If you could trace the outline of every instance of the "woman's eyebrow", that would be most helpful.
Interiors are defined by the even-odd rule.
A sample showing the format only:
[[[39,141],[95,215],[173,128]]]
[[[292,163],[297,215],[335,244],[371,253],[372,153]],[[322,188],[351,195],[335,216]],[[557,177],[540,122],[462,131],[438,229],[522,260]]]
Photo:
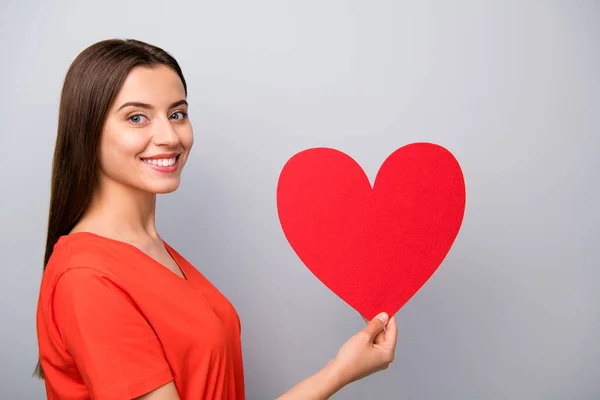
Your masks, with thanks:
[[[154,108],[152,105],[140,102],[127,102],[122,105],[121,105],[117,111],[119,111],[126,107],[131,106],[148,109],[152,109]],[[188,102],[184,99],[175,102],[171,104],[169,108],[173,108],[183,104],[188,105]]]

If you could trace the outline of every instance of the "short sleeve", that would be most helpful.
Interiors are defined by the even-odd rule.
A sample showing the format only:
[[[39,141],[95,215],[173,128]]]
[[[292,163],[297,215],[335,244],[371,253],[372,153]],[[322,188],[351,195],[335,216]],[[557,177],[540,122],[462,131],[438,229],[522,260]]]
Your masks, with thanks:
[[[74,268],[64,273],[57,282],[52,301],[53,315],[57,330],[64,345],[73,359],[92,398],[101,400],[116,399],[131,399],[149,392],[173,380],[172,372],[167,362],[160,342],[150,325],[129,294],[108,276],[92,268]]]

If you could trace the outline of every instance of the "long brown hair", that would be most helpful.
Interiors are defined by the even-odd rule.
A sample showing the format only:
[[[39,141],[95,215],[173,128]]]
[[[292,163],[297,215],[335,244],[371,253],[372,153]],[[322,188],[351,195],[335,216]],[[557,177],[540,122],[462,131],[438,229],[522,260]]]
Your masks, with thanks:
[[[57,240],[71,231],[89,205],[96,184],[98,163],[98,148],[106,115],[130,70],[137,66],[146,66],[165,65],[172,68],[180,77],[187,96],[187,85],[180,67],[176,60],[167,52],[156,46],[135,39],[110,39],[95,43],[83,50],[75,59],[68,69],[63,85],[60,102],[57,133],[52,168],[50,201],[46,244],[43,267],[44,272]],[[33,375],[39,378],[45,379],[39,358]]]

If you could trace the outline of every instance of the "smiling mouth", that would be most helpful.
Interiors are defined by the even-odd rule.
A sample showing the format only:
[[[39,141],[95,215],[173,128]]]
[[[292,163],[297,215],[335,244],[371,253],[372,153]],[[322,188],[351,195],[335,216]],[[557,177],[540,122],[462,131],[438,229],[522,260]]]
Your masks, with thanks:
[[[163,173],[176,173],[179,169],[179,160],[180,154],[171,157],[157,158],[142,158],[141,161],[148,167],[158,172]]]
[[[142,159],[142,161],[150,165],[162,167],[167,167],[172,166],[177,163],[178,160],[180,155],[178,155],[173,157],[167,158],[161,158],[155,159],[157,158],[149,159]]]

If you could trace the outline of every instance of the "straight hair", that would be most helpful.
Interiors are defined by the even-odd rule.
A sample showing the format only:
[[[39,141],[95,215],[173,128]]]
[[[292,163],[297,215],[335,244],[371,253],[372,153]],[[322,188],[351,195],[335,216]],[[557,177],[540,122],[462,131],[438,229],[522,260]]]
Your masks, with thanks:
[[[142,66],[150,67],[162,65],[172,68],[179,76],[182,82],[187,96],[187,85],[178,62],[166,51],[156,46],[134,39],[109,39],[94,43],[79,53],[70,66],[64,80],[60,100],[57,133],[52,165],[50,199],[43,271],[45,270],[55,245],[61,236],[68,234],[73,228],[87,209],[97,183],[99,142],[107,113],[127,76],[133,67]],[[39,357],[33,375],[44,380],[44,374]]]

